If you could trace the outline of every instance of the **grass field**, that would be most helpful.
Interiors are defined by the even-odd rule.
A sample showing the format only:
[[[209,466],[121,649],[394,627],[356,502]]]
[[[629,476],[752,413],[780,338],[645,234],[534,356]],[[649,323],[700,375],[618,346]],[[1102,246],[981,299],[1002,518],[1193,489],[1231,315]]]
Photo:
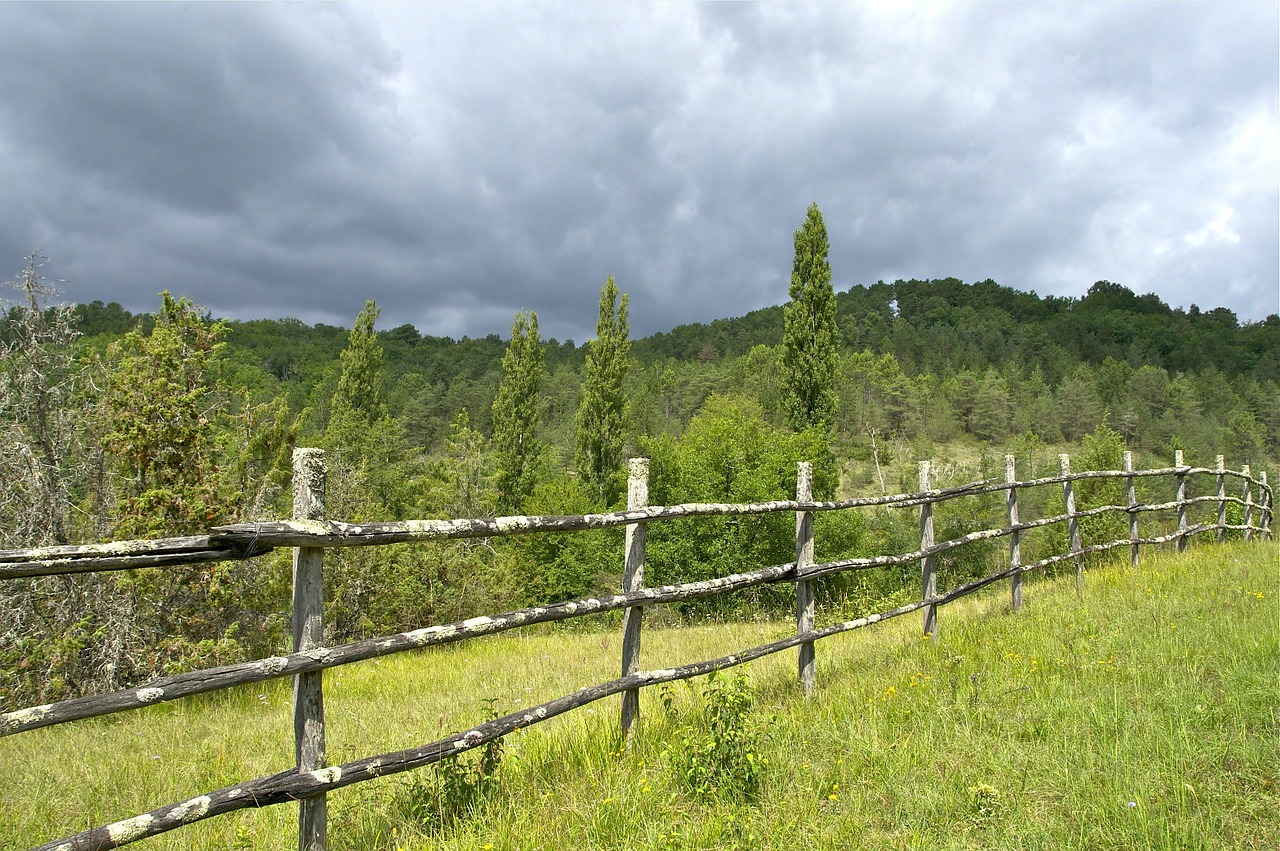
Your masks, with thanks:
[[[344,789],[329,795],[331,849],[743,848],[1280,849],[1280,562],[1275,543],[1194,546],[1185,556],[1146,554],[1137,572],[1122,563],[1090,571],[1078,601],[1071,580],[1028,582],[1024,612],[1012,615],[1003,586],[942,609],[937,643],[921,639],[917,614],[818,644],[818,693],[807,699],[797,692],[794,651],[748,665],[753,705],[742,730],[763,760],[756,799],[692,793],[674,768],[681,737],[701,730],[695,707],[706,680],[675,688],[670,710],[648,689],[632,749],[618,747],[616,698],[508,738],[496,797],[443,828],[426,828],[410,814],[434,768]],[[0,739],[0,848],[23,848],[284,768],[292,761],[289,683],[284,680]],[[478,722],[487,697],[506,713],[618,675],[618,632],[548,630],[513,634],[336,669],[325,676],[330,762],[338,762],[430,741]],[[145,849],[295,848],[296,807],[288,805],[222,816],[138,844]],[[652,669],[721,655],[787,634],[789,623],[758,622],[646,631],[641,665]]]

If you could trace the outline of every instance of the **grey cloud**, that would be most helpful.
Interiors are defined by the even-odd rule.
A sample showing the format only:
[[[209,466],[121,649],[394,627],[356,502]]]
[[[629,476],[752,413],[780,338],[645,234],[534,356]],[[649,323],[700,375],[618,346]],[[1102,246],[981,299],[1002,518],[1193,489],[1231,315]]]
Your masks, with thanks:
[[[902,276],[992,278],[1010,286],[1079,296],[1099,277],[1158,293],[1173,304],[1210,303],[1205,287],[1248,320],[1276,311],[1277,252],[1275,8],[1246,4],[984,4],[972,5],[756,4],[60,6],[4,4],[0,11],[0,177],[13,191],[0,213],[0,260],[42,246],[74,299],[115,299],[136,310],[151,309],[160,287],[184,292],[222,316],[280,316],[348,324],[367,297],[379,300],[386,328],[408,321],[435,335],[505,333],[515,309],[536,308],[545,334],[582,340],[591,335],[599,286],[611,272],[632,298],[633,329],[641,334],[785,301],[793,233],[811,200],[820,204],[830,231],[836,283],[843,286]]]

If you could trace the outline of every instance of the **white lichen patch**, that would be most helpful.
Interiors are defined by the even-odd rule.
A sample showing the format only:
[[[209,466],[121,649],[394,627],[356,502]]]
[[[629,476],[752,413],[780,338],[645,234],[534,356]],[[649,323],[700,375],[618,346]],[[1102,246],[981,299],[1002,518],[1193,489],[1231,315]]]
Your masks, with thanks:
[[[463,621],[463,627],[468,630],[472,630],[494,623],[493,619],[487,616],[480,616]]]
[[[367,765],[367,770],[371,778],[372,777],[376,777],[381,774],[382,764],[381,760],[374,760]]]
[[[509,532],[526,529],[530,527],[530,520],[526,517],[501,517],[494,520],[495,527],[501,532]]]
[[[539,707],[534,711],[538,718],[543,719],[547,717],[547,711],[544,707]]]
[[[106,829],[110,840],[117,845],[131,842],[144,837],[154,820],[152,816],[144,814],[109,825]]]
[[[463,735],[463,739],[467,744],[474,745],[479,743],[483,739],[483,735],[477,730],[472,730]]]
[[[0,729],[10,729],[41,721],[49,715],[52,707],[48,705],[42,705],[6,713],[0,717]]]
[[[174,805],[170,812],[170,816],[184,823],[188,823],[198,820],[207,814],[211,803],[210,796],[202,796]]]
[[[434,638],[444,639],[452,637],[458,634],[458,629],[452,625],[445,626],[432,626],[402,634],[412,643],[419,646],[427,644]]]
[[[266,674],[272,675],[279,674],[287,668],[288,660],[286,657],[271,657],[257,662],[257,667]]]
[[[144,704],[154,702],[160,700],[164,695],[163,689],[155,687],[139,689],[136,693],[137,699]]]
[[[314,520],[290,520],[285,525],[292,531],[310,535],[327,537],[332,534],[332,530],[327,522]]]
[[[577,604],[572,602],[564,605],[564,611],[571,614],[576,613],[579,608]]]
[[[334,784],[340,781],[343,773],[341,767],[337,766],[331,767],[310,772],[311,776],[321,783],[326,784]]]

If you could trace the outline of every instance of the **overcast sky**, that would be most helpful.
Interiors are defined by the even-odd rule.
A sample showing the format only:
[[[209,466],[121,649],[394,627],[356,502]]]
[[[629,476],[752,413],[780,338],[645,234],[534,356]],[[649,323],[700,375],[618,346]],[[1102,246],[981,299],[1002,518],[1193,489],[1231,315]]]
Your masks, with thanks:
[[[1227,306],[1251,322],[1279,310],[1278,3],[1212,3],[768,4],[83,5],[0,2],[0,278],[12,278],[35,248],[52,259],[44,270],[70,301],[118,301],[133,312],[154,311],[165,288],[232,319],[295,317],[349,327],[367,297],[379,301],[384,329],[407,322],[432,335],[507,335],[516,309],[537,309],[544,336],[584,340],[593,335],[598,295],[608,273],[629,294],[635,336],[786,302],[795,230],[814,201],[827,221],[836,288],[906,277],[988,279],[1019,289],[1078,297],[1096,280],[1107,279],[1178,305]]]

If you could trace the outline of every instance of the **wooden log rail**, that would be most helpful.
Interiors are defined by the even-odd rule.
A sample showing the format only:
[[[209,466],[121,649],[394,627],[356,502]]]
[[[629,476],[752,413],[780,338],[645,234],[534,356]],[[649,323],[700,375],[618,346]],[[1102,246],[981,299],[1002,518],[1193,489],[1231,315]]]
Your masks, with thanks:
[[[1228,529],[1270,536],[1272,494],[1265,477],[1225,470],[1221,457],[1215,469],[1187,467],[1179,455],[1173,468],[1135,471],[1126,452],[1125,470],[1071,472],[1065,455],[1058,476],[1019,482],[1007,457],[1005,482],[989,480],[945,489],[930,489],[928,462],[921,464],[920,491],[910,494],[821,502],[812,501],[801,464],[796,499],[742,505],[697,503],[672,506],[646,506],[645,463],[633,463],[628,510],[586,515],[468,519],[354,524],[323,520],[323,471],[312,462],[311,479],[300,479],[299,457],[315,450],[299,450],[295,457],[295,520],[219,527],[206,537],[0,552],[0,579],[195,563],[253,557],[280,545],[295,547],[295,653],[167,677],[130,690],[69,700],[0,714],[0,735],[137,708],[158,702],[284,676],[295,677],[297,766],[281,773],[217,791],[46,845],[40,848],[111,848],[227,811],[302,800],[299,848],[321,850],[325,845],[324,793],[352,783],[429,764],[610,695],[623,693],[623,739],[638,715],[638,691],[645,686],[696,676],[799,646],[800,678],[806,693],[813,691],[813,648],[815,641],[923,608],[926,632],[935,638],[938,607],[1003,579],[1013,580],[1015,612],[1021,607],[1021,575],[1072,559],[1079,567],[1083,556],[1116,548],[1137,546],[1175,542],[1180,550],[1192,536],[1215,531],[1220,541]],[[797,584],[797,627],[794,636],[717,659],[662,671],[638,671],[639,617],[629,617],[634,635],[625,639],[622,677],[418,748],[325,767],[320,674],[326,668],[532,625],[618,609],[638,614],[642,606],[683,601],[779,581]],[[323,547],[361,546],[615,527],[628,526],[624,593],[519,610],[332,647],[320,647],[318,585]],[[704,581],[647,589],[643,587],[644,527],[650,521],[687,517],[760,514],[795,510],[797,518],[796,561]],[[813,512],[874,506],[921,507],[921,547],[913,553],[814,562]],[[896,609],[821,628],[813,624],[812,582],[823,575],[911,563],[922,564],[922,599]],[[1007,490],[1006,525],[939,542],[933,541],[933,506],[949,500],[995,493]],[[975,542],[1011,536],[1010,566],[938,594],[934,577],[938,555]],[[1018,549],[1020,533],[1061,523],[1072,527],[1070,550],[1023,566]],[[1018,522],[1017,489],[1061,483],[1067,498],[1065,514]],[[1128,503],[1076,510],[1071,485],[1075,480],[1124,477]],[[1077,531],[1080,519],[1116,512],[1129,515],[1129,538],[1084,547]],[[1138,504],[1132,489],[1135,477],[1174,476],[1178,495],[1171,503]],[[1146,538],[1137,535],[1139,514],[1177,510],[1177,531]],[[1187,477],[1198,474],[1216,476],[1215,495],[1186,497]],[[1192,525],[1187,517],[1188,507],[1210,503],[1217,506],[1217,523]],[[1244,480],[1243,497],[1226,496],[1223,483],[1228,475]],[[1243,506],[1244,523],[1228,525],[1224,509],[1229,503]],[[298,490],[315,490],[316,503],[297,503]]]
[[[545,532],[573,532],[670,519],[734,515],[753,515],[786,511],[820,512],[873,507],[913,507],[952,499],[1096,478],[1168,476],[1177,473],[1219,475],[1219,471],[1206,468],[1167,468],[1142,471],[1088,471],[1016,482],[978,482],[961,486],[907,494],[813,502],[786,500],[747,504],[709,504],[695,503],[569,516],[520,516],[455,520],[424,520],[357,524],[338,521],[276,521],[218,526],[207,536],[0,551],[0,579],[170,566],[245,559],[260,556],[279,546],[331,547],[365,546],[488,537]],[[1270,528],[1272,491],[1265,481],[1229,469],[1221,474],[1253,482],[1264,499],[1249,504],[1267,515],[1257,532]],[[1228,502],[1245,505],[1241,497],[1227,497]],[[1192,499],[1206,502],[1218,499],[1212,495]],[[1176,503],[1164,503],[1162,509],[1176,508]]]

